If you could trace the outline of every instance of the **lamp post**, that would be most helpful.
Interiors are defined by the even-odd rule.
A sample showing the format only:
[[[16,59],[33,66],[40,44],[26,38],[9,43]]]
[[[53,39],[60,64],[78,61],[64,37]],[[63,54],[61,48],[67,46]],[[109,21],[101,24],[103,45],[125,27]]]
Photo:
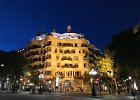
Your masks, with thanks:
[[[96,92],[94,83],[94,79],[93,78],[92,90],[92,96],[96,96]],[[94,76],[97,74],[97,70],[96,72],[93,68],[89,73],[89,75]]]
[[[111,71],[107,71],[109,74],[109,94],[113,95],[112,94],[113,90],[112,92],[112,88],[111,75]]]
[[[39,75],[40,85],[41,88],[41,85],[43,85],[43,80],[44,76],[45,75],[41,74]]]
[[[2,70],[2,74],[1,79],[2,77],[1,84],[1,88],[3,91],[4,85],[4,77],[3,73],[4,75],[3,71],[4,70]],[[6,65],[2,64],[1,65],[2,68],[1,69],[3,69],[3,67]]]
[[[8,93],[10,89],[10,78],[8,76],[6,79],[6,85],[7,83],[6,89]]]
[[[22,91],[23,86],[22,88],[23,84],[23,78],[20,78],[20,88]]]
[[[42,88],[41,85],[43,85],[43,81],[44,75],[42,74],[39,75],[40,85],[39,94],[43,93],[42,92]]]
[[[101,78],[103,75],[103,73],[99,73],[100,78],[99,82],[100,90],[100,95],[102,98],[101,90],[102,92],[101,84],[102,86],[101,82],[102,82]]]

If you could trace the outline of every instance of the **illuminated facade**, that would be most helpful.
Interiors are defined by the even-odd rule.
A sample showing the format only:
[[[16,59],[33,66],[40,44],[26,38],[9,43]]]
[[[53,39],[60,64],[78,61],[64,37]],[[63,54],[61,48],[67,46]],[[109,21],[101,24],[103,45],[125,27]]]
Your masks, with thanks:
[[[90,68],[89,62],[87,56],[88,58],[89,51],[88,49],[89,41],[85,39],[83,35],[71,32],[71,28],[69,25],[67,28],[67,32],[62,34],[57,33],[54,31],[47,34],[45,34],[41,32],[35,37],[31,40],[29,44],[25,46],[25,57],[30,60],[33,67],[33,68],[38,70],[44,75],[44,79],[43,80],[44,84],[49,85],[55,90],[62,91],[77,91],[78,88],[81,88],[86,90],[90,88],[86,87],[83,80],[84,78],[84,74],[89,72]]]

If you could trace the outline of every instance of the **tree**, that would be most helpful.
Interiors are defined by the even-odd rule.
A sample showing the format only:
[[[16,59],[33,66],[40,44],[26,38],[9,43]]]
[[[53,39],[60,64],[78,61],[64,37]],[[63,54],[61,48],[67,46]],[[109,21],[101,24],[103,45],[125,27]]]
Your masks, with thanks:
[[[116,81],[117,75],[116,76],[117,69],[118,68],[114,67],[113,52],[112,54],[109,50],[105,50],[104,56],[97,57],[97,65],[99,69],[98,68],[99,72],[100,72],[105,74],[111,78],[114,82],[116,89],[117,90],[118,90],[117,83],[117,79]]]
[[[135,32],[133,27],[129,29],[113,36],[112,38],[112,42],[108,45],[105,47],[109,50],[115,52],[114,58],[115,62],[115,67],[117,63],[118,65],[119,63],[120,69],[120,74],[121,72],[120,76],[122,76],[119,78],[125,78],[125,79],[129,77],[127,76],[131,76],[134,80],[136,80],[139,85],[140,83],[140,73],[139,75],[140,71],[140,58],[139,60],[140,54],[140,27],[138,27],[137,32],[136,30]],[[139,87],[140,89],[140,86]]]
[[[30,67],[31,62],[24,57],[23,52],[24,51],[19,50],[21,51],[17,50],[8,52],[2,51],[0,49],[0,64],[1,64],[5,65],[1,67],[3,68],[0,68],[0,80],[3,79],[4,79],[2,83],[4,83],[5,82],[7,77],[11,78],[10,79],[11,84],[16,84],[16,81],[19,81],[21,77],[26,78],[27,78],[31,81],[29,82],[32,82],[36,84],[39,82],[39,77],[38,79],[39,74],[40,74],[38,70],[34,70],[32,67],[31,65]]]
[[[39,82],[39,78],[38,77],[40,73],[38,70],[33,70],[31,66],[29,65],[28,65],[24,67],[23,74],[23,78],[29,79],[30,81],[31,82],[35,84],[38,84]]]

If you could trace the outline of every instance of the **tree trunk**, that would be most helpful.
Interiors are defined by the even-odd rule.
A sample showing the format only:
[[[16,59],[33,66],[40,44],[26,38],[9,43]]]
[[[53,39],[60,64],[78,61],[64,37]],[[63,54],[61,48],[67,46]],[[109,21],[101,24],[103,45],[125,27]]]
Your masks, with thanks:
[[[118,87],[117,83],[116,78],[113,78],[114,83],[115,85],[116,91],[118,91]]]
[[[140,89],[140,79],[138,79],[137,82],[138,89]]]

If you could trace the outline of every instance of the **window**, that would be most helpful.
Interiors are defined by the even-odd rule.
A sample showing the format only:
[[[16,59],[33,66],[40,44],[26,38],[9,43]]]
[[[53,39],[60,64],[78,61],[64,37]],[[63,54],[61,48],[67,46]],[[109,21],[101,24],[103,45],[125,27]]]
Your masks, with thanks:
[[[51,62],[46,62],[46,66],[49,67],[47,66],[51,66]]]
[[[73,49],[72,48],[71,53],[75,53],[75,49]]]
[[[55,53],[57,53],[57,47],[55,50]]]
[[[72,71],[67,71],[66,74],[68,76],[72,76]]]
[[[85,53],[85,50],[83,50],[83,53]]]
[[[38,61],[41,61],[41,57],[39,57]]]
[[[45,54],[47,51],[47,47],[45,50]]]
[[[42,59],[42,61],[45,61],[45,56],[43,56]]]
[[[63,60],[67,60],[67,56],[64,56],[60,59]]]
[[[84,63],[84,68],[88,67],[87,66],[87,63]]]
[[[59,42],[58,41],[57,46],[61,46],[61,43]]]
[[[77,47],[77,43],[75,43],[75,47]]]
[[[59,56],[56,56],[56,60],[59,60]]]
[[[51,51],[51,47],[47,47],[47,51]]]
[[[57,67],[60,67],[60,63],[57,63]]]
[[[78,68],[78,64],[76,62],[75,67]]]
[[[62,53],[63,53],[63,49],[59,49],[59,52]]]
[[[45,71],[45,75],[51,75],[52,73],[52,71]]]
[[[74,66],[71,64],[68,65],[72,68]]]
[[[48,41],[46,45],[46,46],[50,46],[51,45],[51,41]]]
[[[44,52],[41,50],[40,54],[42,54]]]
[[[64,54],[69,54],[70,52],[70,50],[66,49],[68,50],[64,50]]]
[[[73,47],[73,44],[71,43],[67,43],[67,46]]]
[[[46,59],[51,59],[51,54],[47,54],[46,57]]]
[[[80,71],[76,71],[75,74],[75,76],[81,76],[81,72]]]
[[[67,57],[67,60],[72,61],[72,58],[71,57]]]
[[[74,60],[78,61],[76,60],[78,60],[78,56],[74,56]]]

